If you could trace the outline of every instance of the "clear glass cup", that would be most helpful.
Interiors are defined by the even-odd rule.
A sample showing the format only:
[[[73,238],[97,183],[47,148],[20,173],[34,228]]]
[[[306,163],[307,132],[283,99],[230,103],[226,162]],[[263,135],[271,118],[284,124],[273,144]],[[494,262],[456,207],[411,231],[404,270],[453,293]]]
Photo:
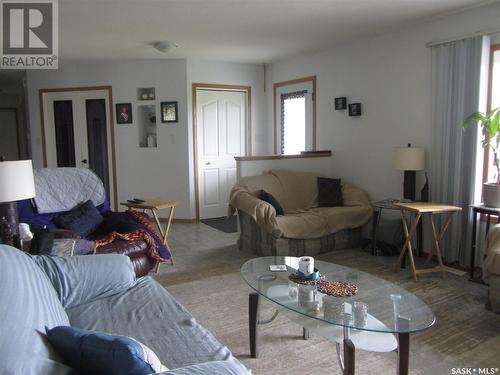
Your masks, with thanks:
[[[324,319],[329,321],[338,323],[343,321],[345,313],[345,304],[336,297],[325,295],[323,298],[323,305]]]
[[[308,285],[298,284],[298,302],[299,306],[306,306],[310,303],[314,301],[315,301],[316,287],[315,285]]]
[[[362,328],[366,326],[368,311],[368,306],[365,302],[355,301],[353,304],[353,314],[354,326],[358,328]]]

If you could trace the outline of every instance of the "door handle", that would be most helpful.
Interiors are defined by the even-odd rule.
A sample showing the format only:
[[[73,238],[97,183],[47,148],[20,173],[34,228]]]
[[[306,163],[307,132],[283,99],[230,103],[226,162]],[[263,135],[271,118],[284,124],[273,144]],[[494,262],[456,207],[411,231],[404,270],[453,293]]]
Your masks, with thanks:
[[[211,162],[206,162],[205,165],[211,165]]]
[[[87,164],[88,163],[87,159],[83,159],[81,162],[84,164]]]

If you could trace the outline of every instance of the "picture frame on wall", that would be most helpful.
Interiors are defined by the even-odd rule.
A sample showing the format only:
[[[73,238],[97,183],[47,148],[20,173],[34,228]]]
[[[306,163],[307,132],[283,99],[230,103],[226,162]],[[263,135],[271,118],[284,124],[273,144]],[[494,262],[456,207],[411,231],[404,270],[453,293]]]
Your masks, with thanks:
[[[335,110],[345,110],[347,107],[347,97],[336,97],[334,100],[334,106]]]
[[[132,104],[130,103],[117,103],[115,107],[116,109],[116,120],[117,124],[131,124],[133,119],[132,114]]]
[[[164,123],[177,123],[178,121],[178,105],[176,101],[166,101],[160,103],[161,115],[161,122]]]
[[[348,115],[354,117],[361,116],[361,103],[350,103],[348,106]]]

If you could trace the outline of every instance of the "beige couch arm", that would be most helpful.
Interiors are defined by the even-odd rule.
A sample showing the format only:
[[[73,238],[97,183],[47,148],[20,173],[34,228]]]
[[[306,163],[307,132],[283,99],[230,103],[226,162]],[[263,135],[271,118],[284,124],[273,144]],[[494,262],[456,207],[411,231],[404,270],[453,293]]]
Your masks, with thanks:
[[[282,231],[278,227],[276,219],[276,211],[272,205],[254,196],[245,189],[241,187],[235,186],[231,191],[229,204],[231,213],[232,214],[236,208],[243,211],[255,220],[259,227],[261,227],[268,233],[277,238],[278,238],[282,235]]]
[[[342,183],[342,193],[345,206],[369,206],[370,204],[369,197],[367,192],[348,183]]]
[[[490,276],[495,275],[500,277],[500,223],[491,227],[488,233],[486,241],[485,252],[485,259],[483,263],[483,279],[485,283],[489,283]]]

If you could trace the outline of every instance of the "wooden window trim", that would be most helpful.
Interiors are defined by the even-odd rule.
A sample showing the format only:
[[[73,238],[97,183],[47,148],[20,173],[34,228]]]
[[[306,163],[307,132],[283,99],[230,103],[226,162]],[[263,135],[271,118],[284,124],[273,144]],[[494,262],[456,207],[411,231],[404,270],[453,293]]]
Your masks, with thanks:
[[[494,44],[496,45],[491,45],[490,49],[489,70],[488,84],[487,103],[487,112],[491,111],[492,107],[493,79],[493,68],[494,54],[496,51],[500,51],[500,44]],[[489,169],[489,161],[490,151],[489,147],[484,148],[483,166],[483,170],[482,181],[483,183],[487,182]]]
[[[493,74],[493,63],[495,50],[496,51],[500,50],[500,44],[490,45],[489,71],[488,81],[487,104],[487,109],[488,113],[491,109],[492,103],[492,98]],[[483,166],[482,183],[486,183],[488,179],[489,165],[490,147],[485,147],[483,154]],[[480,222],[487,222],[487,215],[482,213],[481,213],[479,218]],[[496,218],[500,224],[500,217]]]
[[[277,144],[278,134],[278,130],[276,107],[277,93],[277,89],[284,86],[288,86],[301,83],[308,82],[312,82],[313,91],[312,96],[312,147],[313,151],[316,150],[316,101],[317,83],[316,76],[310,76],[287,81],[277,82],[273,84],[273,112],[274,134],[274,154],[278,154]]]

